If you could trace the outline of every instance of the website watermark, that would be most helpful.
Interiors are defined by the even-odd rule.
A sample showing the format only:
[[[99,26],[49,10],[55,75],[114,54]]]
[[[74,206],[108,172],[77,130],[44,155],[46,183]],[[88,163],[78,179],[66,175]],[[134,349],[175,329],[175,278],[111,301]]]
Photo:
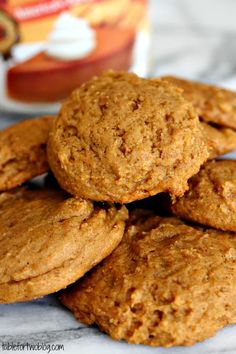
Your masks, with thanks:
[[[2,342],[0,346],[0,349],[2,352],[7,351],[17,352],[17,351],[21,352],[26,351],[34,351],[39,352],[41,351],[47,353],[63,351],[65,350],[64,345],[59,343],[47,343],[41,342],[33,343],[23,342],[25,343],[17,342]]]

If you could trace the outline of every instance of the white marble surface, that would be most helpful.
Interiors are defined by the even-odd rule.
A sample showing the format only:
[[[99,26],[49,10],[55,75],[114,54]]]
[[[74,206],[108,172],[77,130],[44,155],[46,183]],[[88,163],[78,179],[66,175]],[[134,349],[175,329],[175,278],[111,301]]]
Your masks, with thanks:
[[[150,76],[156,76],[164,74],[174,74],[209,82],[219,83],[236,90],[236,0],[151,0],[151,14],[153,25],[153,42],[152,46]],[[0,305],[0,353],[2,350],[2,344],[6,342],[13,343],[24,343],[35,344],[39,343],[64,344],[64,351],[57,351],[65,353],[91,354],[95,353],[102,354],[138,353],[173,354],[236,354],[236,326],[231,326],[219,331],[215,337],[191,347],[185,348],[181,347],[168,349],[129,345],[124,342],[115,342],[94,327],[87,327],[77,322],[69,312],[59,304],[55,295],[34,302],[10,305]],[[5,116],[0,119],[0,127],[6,126],[10,120],[14,121],[16,117]],[[40,349],[40,353],[47,352]],[[26,350],[23,352],[35,352]]]

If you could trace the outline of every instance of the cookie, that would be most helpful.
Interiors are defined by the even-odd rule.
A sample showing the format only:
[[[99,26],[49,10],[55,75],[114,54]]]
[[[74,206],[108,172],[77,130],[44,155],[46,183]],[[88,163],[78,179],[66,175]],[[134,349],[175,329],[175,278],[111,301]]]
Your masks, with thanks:
[[[20,186],[18,189],[0,194],[0,303],[9,303],[19,301],[27,301],[59,290],[74,282],[105,257],[109,255],[118,244],[123,236],[125,220],[128,214],[125,207],[118,208],[107,205],[96,205],[91,202],[80,199],[69,198],[65,193],[61,191],[43,189],[30,190]]]
[[[236,195],[236,160],[220,160],[206,163],[202,168],[199,173],[190,179],[189,184],[189,191],[181,198],[177,199],[171,208],[173,213],[188,220],[217,228],[223,230],[236,231],[236,205],[235,201]]]
[[[9,127],[4,130],[0,131],[0,191],[3,191],[11,189],[22,184],[33,177],[40,175],[46,172],[49,168],[46,155],[46,145],[48,138],[49,131],[52,125],[53,117],[46,116],[40,118],[23,121]]]
[[[236,92],[228,90],[215,86],[182,79],[170,76],[168,76],[161,78],[168,82],[177,86],[183,89],[185,98],[191,102],[194,106],[199,116],[202,120],[234,129],[236,129]]]
[[[203,129],[203,133],[205,134],[206,142],[206,143],[209,148],[209,159],[212,159],[224,154],[231,152],[236,149],[236,131],[232,129],[218,126],[213,126],[210,124],[205,122],[201,122],[201,125]]]
[[[187,180],[194,174],[198,172],[200,166],[208,157],[207,148],[204,143],[199,121],[191,105],[182,96],[179,89],[164,81],[153,81],[140,78],[133,74],[109,72],[98,78],[93,78],[76,90],[72,94],[63,105],[49,138],[48,149],[48,158],[50,166],[60,185],[74,196],[99,201],[105,201],[126,203],[147,197],[166,190],[173,195],[182,195],[187,188]]]
[[[80,281],[67,289],[61,296],[62,303],[74,312],[75,316],[84,323],[89,324],[95,323],[113,338],[117,340],[125,339],[130,343],[158,346],[190,345],[214,335],[216,331],[228,324],[236,322],[235,298],[236,294],[236,235],[212,229],[204,230],[186,225],[181,221],[173,217],[165,218],[149,215],[140,211],[132,216],[129,226],[122,241],[112,254]]]

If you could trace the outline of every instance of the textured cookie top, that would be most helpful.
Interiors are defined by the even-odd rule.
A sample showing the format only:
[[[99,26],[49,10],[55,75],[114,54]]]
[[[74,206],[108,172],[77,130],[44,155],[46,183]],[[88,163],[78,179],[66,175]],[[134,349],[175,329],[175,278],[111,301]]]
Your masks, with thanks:
[[[91,202],[79,199],[70,198],[63,192],[52,190],[28,190],[24,188],[20,188],[0,195],[0,302],[22,301],[50,293],[59,290],[76,280],[95,264],[109,254],[118,243],[123,235],[124,221],[127,216],[124,206],[119,210],[111,206],[106,207],[96,206]]]
[[[187,188],[187,179],[197,172],[201,164],[206,160],[208,153],[204,144],[198,119],[191,106],[182,96],[177,88],[164,81],[152,81],[140,78],[133,74],[110,72],[98,78],[94,78],[72,93],[71,97],[64,103],[50,136],[48,147],[48,155],[50,166],[62,187],[75,196],[102,201],[129,202],[163,191],[167,191],[174,195],[181,195]]]
[[[215,331],[225,325],[236,321],[235,297],[236,293],[236,239],[235,234],[225,233],[215,230],[202,230],[188,226],[176,218],[163,218],[150,215],[140,210],[131,216],[130,224],[121,243],[113,253],[80,281],[65,291],[61,298],[62,302],[73,311],[78,319],[87,324],[97,323],[102,330],[108,333],[115,339],[125,339],[130,343],[168,346],[177,345],[189,345],[213,335]]]
[[[183,89],[185,98],[191,102],[194,106],[200,118],[205,121],[236,129],[236,92],[235,92],[214,86],[186,80],[174,77],[168,76],[161,78],[168,82],[177,86]]]
[[[46,156],[46,145],[48,138],[49,131],[52,125],[53,117],[46,116],[40,118],[23,121],[9,127],[4,130],[0,131],[0,191],[8,190],[20,185],[28,180],[45,172],[49,169]]]
[[[190,179],[189,184],[189,191],[181,198],[177,199],[175,203],[172,206],[172,210],[175,214],[192,221],[211,226],[219,229],[226,230],[236,231],[236,161],[232,160],[220,160],[206,163],[202,168],[199,173]]]
[[[236,150],[236,131],[232,129],[218,126],[212,126],[212,125],[202,121],[201,126],[203,130],[203,134],[205,135],[206,143],[209,149],[209,159],[212,159],[230,152],[234,150]]]

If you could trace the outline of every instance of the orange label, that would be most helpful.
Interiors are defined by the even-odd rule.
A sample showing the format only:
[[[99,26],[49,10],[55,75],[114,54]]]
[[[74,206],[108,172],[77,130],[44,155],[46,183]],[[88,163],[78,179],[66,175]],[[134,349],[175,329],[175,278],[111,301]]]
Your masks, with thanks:
[[[4,58],[0,62],[0,72],[4,72],[4,78],[0,82],[5,82],[7,86],[3,88],[8,100],[23,102],[55,102],[65,97],[75,88],[94,75],[98,75],[107,69],[128,70],[135,64],[139,55],[138,51],[143,44],[140,54],[142,58],[145,47],[145,36],[139,33],[147,33],[147,0],[46,0],[38,1],[10,0],[6,1],[0,0],[0,54]]]

